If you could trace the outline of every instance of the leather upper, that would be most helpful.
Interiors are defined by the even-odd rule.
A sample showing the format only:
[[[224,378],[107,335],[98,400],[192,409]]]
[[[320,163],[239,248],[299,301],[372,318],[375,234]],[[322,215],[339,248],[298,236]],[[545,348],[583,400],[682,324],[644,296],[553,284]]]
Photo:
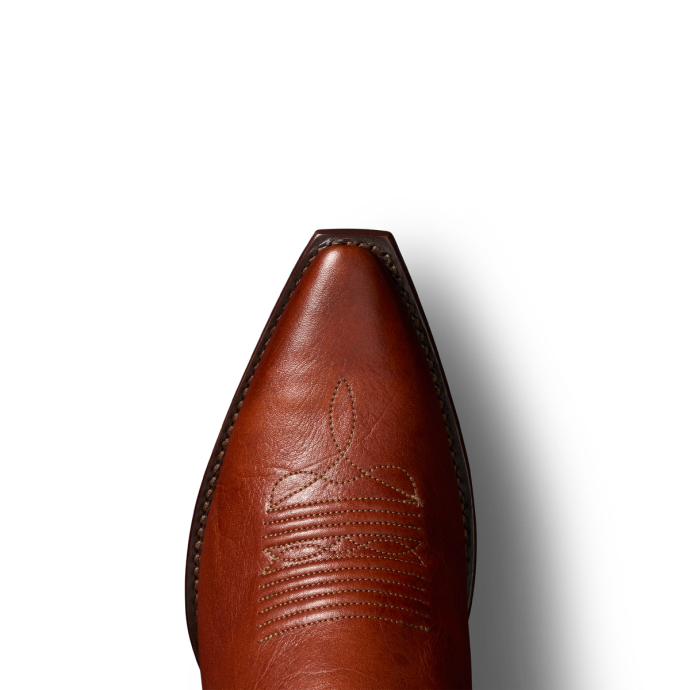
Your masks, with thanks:
[[[335,246],[321,250],[302,277],[286,305],[251,380],[229,440],[205,525],[199,575],[197,619],[202,680],[205,690],[236,688],[360,689],[369,688],[469,688],[471,684],[465,554],[461,505],[442,412],[427,362],[411,318],[391,276],[375,253],[355,246]]]

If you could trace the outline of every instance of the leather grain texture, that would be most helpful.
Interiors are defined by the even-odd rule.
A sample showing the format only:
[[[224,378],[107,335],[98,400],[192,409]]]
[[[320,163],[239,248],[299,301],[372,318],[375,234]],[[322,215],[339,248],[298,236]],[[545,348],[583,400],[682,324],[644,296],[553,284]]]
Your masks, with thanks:
[[[357,246],[330,246],[318,252],[288,300],[245,390],[211,488],[212,495],[199,536],[198,591],[196,618],[203,688],[463,688],[471,686],[468,625],[467,567],[462,508],[454,464],[449,457],[449,422],[408,308],[388,270],[376,255]]]

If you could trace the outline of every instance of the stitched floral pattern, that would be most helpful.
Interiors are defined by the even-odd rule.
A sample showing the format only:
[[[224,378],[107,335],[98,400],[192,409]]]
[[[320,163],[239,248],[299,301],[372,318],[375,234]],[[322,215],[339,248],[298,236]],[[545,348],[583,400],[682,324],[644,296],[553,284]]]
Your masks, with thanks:
[[[336,459],[321,472],[307,471],[298,471],[289,473],[278,479],[271,490],[267,511],[272,512],[281,508],[286,508],[299,501],[299,497],[308,489],[317,484],[337,486],[360,481],[371,484],[376,483],[380,486],[369,489],[362,488],[362,493],[367,492],[366,499],[377,498],[376,493],[381,494],[381,488],[385,486],[388,490],[383,496],[392,500],[417,506],[421,506],[414,478],[404,469],[396,465],[383,464],[367,469],[358,466],[349,458],[348,453],[353,441],[357,421],[354,395],[349,382],[341,377],[336,385],[329,407],[329,430],[335,448],[338,454]],[[348,412],[351,416],[349,433],[346,439],[338,439],[334,424],[334,407],[339,395],[343,395],[345,389],[349,398]],[[348,463],[355,475],[346,479],[338,479],[333,476],[342,463]]]
[[[348,456],[356,436],[357,416],[354,392],[349,381],[340,376],[331,397],[328,412],[328,431],[337,456],[320,469],[289,472],[278,478],[271,488],[266,505],[267,516],[264,554],[268,558],[260,577],[267,580],[260,585],[260,591],[270,587],[269,593],[262,592],[259,603],[271,599],[271,604],[260,606],[258,627],[263,635],[258,641],[263,642],[288,632],[327,622],[358,619],[376,619],[428,631],[429,603],[426,597],[423,527],[419,521],[422,515],[423,503],[413,476],[400,465],[380,464],[366,469]],[[360,607],[373,607],[383,615],[359,615]],[[364,581],[375,583],[374,587],[354,588],[347,583]],[[386,571],[387,578],[369,576],[371,570]],[[343,560],[349,561],[348,567],[327,567]],[[345,570],[358,577],[340,575]],[[298,508],[311,508],[306,514]],[[267,625],[272,632],[263,634]],[[309,602],[307,608],[299,602]]]

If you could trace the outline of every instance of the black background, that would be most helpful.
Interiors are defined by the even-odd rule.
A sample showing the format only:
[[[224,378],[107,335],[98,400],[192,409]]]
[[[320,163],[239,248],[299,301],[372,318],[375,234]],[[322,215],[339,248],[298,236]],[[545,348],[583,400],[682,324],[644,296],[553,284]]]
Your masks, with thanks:
[[[479,213],[463,223],[451,212],[435,218],[433,213],[405,211],[393,214],[299,219],[276,214],[239,221],[207,219],[202,216],[189,225],[207,226],[208,232],[189,232],[160,240],[139,307],[142,391],[156,391],[144,404],[158,461],[159,487],[151,499],[150,514],[153,527],[146,542],[153,573],[139,573],[155,604],[141,626],[153,625],[156,642],[148,649],[153,683],[165,677],[166,687],[198,688],[197,672],[184,632],[178,577],[184,561],[184,537],[193,491],[237,376],[313,223],[384,229],[394,232],[426,314],[454,401],[467,452],[475,500],[477,536],[477,564],[474,599],[469,619],[474,689],[495,688],[510,680],[530,678],[528,685],[551,684],[551,672],[563,654],[559,631],[573,601],[562,578],[572,565],[558,555],[573,537],[563,537],[561,514],[572,500],[564,469],[571,462],[568,393],[579,373],[570,353],[578,334],[568,325],[574,308],[572,284],[563,264],[549,256],[549,240],[505,226]]]

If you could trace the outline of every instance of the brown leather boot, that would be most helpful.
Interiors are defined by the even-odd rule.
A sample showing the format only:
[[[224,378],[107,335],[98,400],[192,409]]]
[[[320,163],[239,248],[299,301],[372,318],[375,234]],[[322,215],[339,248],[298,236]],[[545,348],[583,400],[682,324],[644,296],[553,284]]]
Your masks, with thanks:
[[[440,361],[415,291],[391,233],[375,231],[317,231],[301,257],[273,311],[230,407],[205,475],[195,510],[189,545],[186,604],[189,631],[205,690],[293,688],[297,689],[471,688],[468,620],[475,570],[475,524],[470,476],[460,430]]]

